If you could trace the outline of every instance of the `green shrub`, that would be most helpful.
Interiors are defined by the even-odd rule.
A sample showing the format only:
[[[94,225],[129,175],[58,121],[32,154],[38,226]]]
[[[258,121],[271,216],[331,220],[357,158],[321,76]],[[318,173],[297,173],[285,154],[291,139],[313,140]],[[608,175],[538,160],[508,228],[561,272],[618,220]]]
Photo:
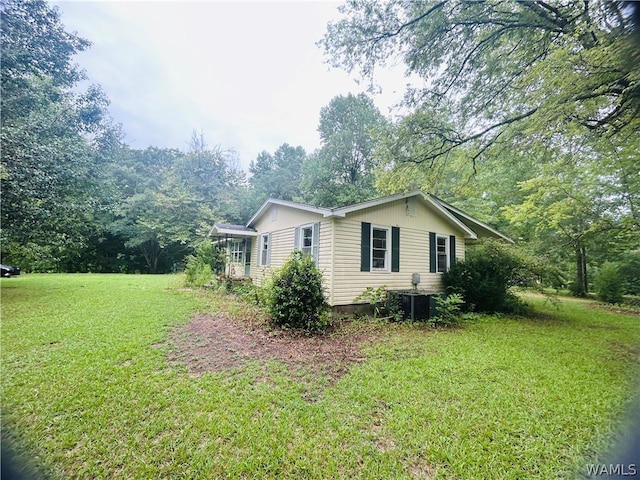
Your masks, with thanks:
[[[623,301],[624,285],[624,280],[619,271],[619,267],[615,264],[611,263],[605,263],[601,268],[595,280],[595,288],[598,299],[604,302],[613,304],[616,303],[620,303]]]
[[[443,276],[443,284],[448,295],[454,293],[462,296],[465,300],[465,308],[472,311],[487,312],[505,312],[509,313],[522,311],[523,303],[509,289],[514,286],[527,286],[535,284],[537,279],[541,277],[544,272],[536,261],[528,257],[514,247],[493,241],[485,241],[468,250],[465,261],[458,261]]]
[[[215,245],[208,241],[204,241],[198,248],[196,252],[199,261],[203,264],[209,265],[213,273],[217,275],[224,274],[225,271],[226,261],[224,248],[218,245]]]
[[[199,288],[209,283],[213,280],[213,273],[211,266],[200,261],[198,257],[190,255],[187,259],[187,262],[185,270],[185,283],[189,286]]]
[[[214,245],[210,242],[204,242],[198,248],[195,255],[188,255],[185,270],[185,281],[186,285],[199,288],[209,283],[213,280],[214,274],[220,274],[224,273],[225,265],[225,259],[224,250],[218,246]]]
[[[619,266],[619,273],[623,280],[625,293],[631,295],[640,295],[640,251],[634,251],[625,255]]]
[[[368,302],[371,306],[374,314],[373,319],[376,320],[387,309],[388,301],[388,290],[386,285],[383,285],[377,288],[368,287],[352,301],[355,303],[359,303],[363,301]]]
[[[436,309],[437,313],[432,322],[437,325],[448,326],[454,326],[459,324],[461,317],[461,307],[465,304],[463,297],[455,293],[444,296],[436,296]]]
[[[279,270],[275,272],[271,280],[264,288],[267,297],[266,301],[269,313],[274,323],[281,327],[301,329],[307,331],[320,330],[328,325],[328,306],[323,295],[322,275],[310,256],[298,251],[294,251]]]

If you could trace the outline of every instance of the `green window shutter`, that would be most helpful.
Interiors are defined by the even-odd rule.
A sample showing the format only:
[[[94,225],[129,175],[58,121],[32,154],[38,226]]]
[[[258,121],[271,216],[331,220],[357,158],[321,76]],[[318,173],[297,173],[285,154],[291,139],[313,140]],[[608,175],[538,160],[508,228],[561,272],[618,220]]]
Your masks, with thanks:
[[[361,271],[366,272],[370,272],[371,246],[371,223],[361,222]]]
[[[451,267],[455,264],[456,260],[456,239],[455,235],[450,235],[449,248],[450,246],[450,267]]]
[[[294,233],[294,246],[293,248],[294,250],[299,249],[300,235],[300,227],[296,227]]]
[[[437,272],[437,258],[436,251],[437,253],[436,238],[436,234],[433,232],[429,232],[429,273],[433,273]]]
[[[392,227],[391,251],[391,272],[400,272],[400,231],[399,227]]]

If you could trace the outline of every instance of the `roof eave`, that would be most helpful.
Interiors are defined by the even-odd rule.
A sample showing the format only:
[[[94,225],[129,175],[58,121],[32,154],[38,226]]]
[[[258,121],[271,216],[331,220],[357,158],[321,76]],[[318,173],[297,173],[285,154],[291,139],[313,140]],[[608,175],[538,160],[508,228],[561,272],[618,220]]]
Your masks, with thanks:
[[[265,212],[270,205],[277,205],[319,214],[325,217],[331,216],[332,210],[327,208],[297,203],[295,202],[268,198],[246,224],[246,226],[250,228]]]
[[[469,221],[489,231],[498,237],[510,243],[515,244],[515,242],[511,239],[492,227],[485,223],[469,215],[444,201],[434,197],[434,201],[435,200],[442,205],[445,209],[449,210],[453,213],[459,215]]]

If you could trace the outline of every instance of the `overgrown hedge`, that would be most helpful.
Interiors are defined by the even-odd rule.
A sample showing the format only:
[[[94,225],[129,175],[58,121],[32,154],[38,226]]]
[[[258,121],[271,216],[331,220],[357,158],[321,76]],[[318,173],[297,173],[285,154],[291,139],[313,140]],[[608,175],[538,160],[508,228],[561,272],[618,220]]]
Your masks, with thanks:
[[[465,309],[469,311],[490,312],[522,313],[526,310],[526,306],[510,289],[514,286],[530,286],[538,284],[542,278],[550,276],[553,272],[549,269],[545,269],[541,264],[513,246],[491,240],[486,240],[467,250],[466,259],[455,263],[443,276],[443,284],[447,293],[455,293],[461,295],[465,301]]]
[[[328,325],[328,305],[324,297],[322,281],[322,275],[310,256],[304,254],[300,251],[294,251],[288,258],[282,267],[275,272],[270,282],[265,287],[267,309],[274,323],[281,327],[301,329],[307,331],[320,330]]]

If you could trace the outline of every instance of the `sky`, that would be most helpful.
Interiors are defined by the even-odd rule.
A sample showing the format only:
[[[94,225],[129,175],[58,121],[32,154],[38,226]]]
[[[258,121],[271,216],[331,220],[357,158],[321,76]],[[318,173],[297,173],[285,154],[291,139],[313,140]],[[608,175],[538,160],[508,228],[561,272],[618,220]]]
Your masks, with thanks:
[[[327,22],[340,18],[336,2],[294,2],[148,1],[58,1],[50,3],[58,7],[65,29],[92,42],[92,46],[73,59],[86,71],[90,83],[99,84],[110,99],[110,116],[123,127],[126,143],[134,148],[157,147],[187,149],[193,130],[202,133],[207,144],[234,150],[244,169],[262,150],[272,153],[283,143],[303,146],[308,153],[321,146],[317,129],[320,111],[335,96],[366,91],[369,82],[357,82],[357,77],[339,69],[329,68],[321,48],[315,44],[325,34]],[[383,114],[389,115],[402,96],[405,83],[400,68],[383,73],[376,79],[382,91],[373,98]]]

